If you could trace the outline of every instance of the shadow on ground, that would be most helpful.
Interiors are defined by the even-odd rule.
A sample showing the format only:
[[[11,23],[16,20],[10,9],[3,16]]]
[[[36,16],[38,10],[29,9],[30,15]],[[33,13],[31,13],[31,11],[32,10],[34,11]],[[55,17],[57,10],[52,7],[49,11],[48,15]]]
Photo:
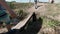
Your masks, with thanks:
[[[5,34],[37,34],[40,30],[41,29],[43,20],[40,18],[35,21],[31,21],[31,19],[28,24],[24,27],[20,28],[22,29],[16,30],[17,29],[11,30]]]

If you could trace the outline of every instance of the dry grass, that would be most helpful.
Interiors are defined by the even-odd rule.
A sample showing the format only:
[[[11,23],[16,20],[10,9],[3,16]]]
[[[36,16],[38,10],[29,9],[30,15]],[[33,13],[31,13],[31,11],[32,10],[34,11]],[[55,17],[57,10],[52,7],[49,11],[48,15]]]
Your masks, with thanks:
[[[59,34],[60,32],[60,21],[56,20],[58,21],[50,19],[43,17],[42,16],[43,20],[43,23],[41,31],[41,34]],[[60,4],[49,4],[49,3],[44,7],[48,10],[46,10],[46,15],[48,15],[54,17],[59,16],[60,14]],[[58,17],[54,19],[60,19]]]
[[[47,10],[47,14],[52,16],[56,16],[60,14],[60,4],[49,4],[45,6]]]

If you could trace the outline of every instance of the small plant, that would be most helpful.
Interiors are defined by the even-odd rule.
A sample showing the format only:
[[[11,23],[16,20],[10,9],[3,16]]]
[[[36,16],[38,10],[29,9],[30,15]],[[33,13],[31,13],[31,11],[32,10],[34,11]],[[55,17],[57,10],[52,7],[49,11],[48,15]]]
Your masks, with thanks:
[[[17,13],[19,20],[20,20],[24,19],[27,14],[27,13],[22,10],[19,10]]]
[[[7,2],[7,4],[11,7],[9,8],[14,9],[15,7],[13,3],[14,2]]]
[[[43,18],[43,26],[46,27],[55,27],[60,25],[60,22],[58,21],[46,18]]]

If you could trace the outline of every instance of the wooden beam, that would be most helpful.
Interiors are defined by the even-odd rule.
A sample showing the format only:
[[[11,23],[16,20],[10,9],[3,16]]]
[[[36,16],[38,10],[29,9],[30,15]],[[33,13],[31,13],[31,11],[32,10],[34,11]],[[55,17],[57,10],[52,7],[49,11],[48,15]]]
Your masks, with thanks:
[[[20,29],[27,24],[27,23],[31,17],[32,17],[33,13],[31,13],[26,17],[28,18],[26,18],[22,21],[21,21],[15,26],[10,29]]]

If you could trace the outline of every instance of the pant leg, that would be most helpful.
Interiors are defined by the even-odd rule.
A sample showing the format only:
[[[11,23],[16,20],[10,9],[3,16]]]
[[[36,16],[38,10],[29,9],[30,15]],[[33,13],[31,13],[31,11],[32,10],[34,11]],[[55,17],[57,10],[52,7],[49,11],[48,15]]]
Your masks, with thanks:
[[[4,19],[4,17],[0,20],[1,22],[5,22],[6,24],[10,24],[10,20],[9,16],[5,17]]]

